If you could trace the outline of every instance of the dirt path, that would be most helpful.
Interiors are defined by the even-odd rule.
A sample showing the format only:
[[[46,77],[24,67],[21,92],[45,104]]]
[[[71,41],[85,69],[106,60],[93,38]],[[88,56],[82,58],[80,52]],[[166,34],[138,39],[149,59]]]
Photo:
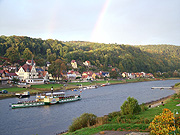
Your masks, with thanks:
[[[107,135],[149,135],[149,132],[139,132],[125,131],[102,131],[96,134],[93,135],[104,135],[102,134]]]

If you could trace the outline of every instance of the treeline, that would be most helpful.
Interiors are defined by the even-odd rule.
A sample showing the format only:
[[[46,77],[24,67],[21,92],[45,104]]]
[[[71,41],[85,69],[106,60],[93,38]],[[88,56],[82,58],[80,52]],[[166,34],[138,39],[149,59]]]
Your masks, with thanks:
[[[11,61],[16,62],[21,59],[21,63],[33,56],[37,63],[37,65],[43,66],[48,61],[52,62],[58,59],[63,59],[66,63],[70,63],[74,58],[78,63],[79,70],[83,69],[82,63],[86,60],[90,61],[93,66],[87,70],[102,70],[107,71],[112,69],[110,68],[115,68],[121,72],[125,71],[128,72],[140,72],[142,71],[155,73],[153,72],[162,71],[160,72],[173,71],[179,69],[180,65],[180,55],[179,57],[180,50],[180,46],[166,45],[161,45],[139,46],[122,45],[114,44],[108,44],[88,42],[80,41],[75,41],[65,42],[51,39],[45,40],[27,37],[25,36],[0,36],[0,55],[10,58],[8,55],[18,53],[16,58]]]

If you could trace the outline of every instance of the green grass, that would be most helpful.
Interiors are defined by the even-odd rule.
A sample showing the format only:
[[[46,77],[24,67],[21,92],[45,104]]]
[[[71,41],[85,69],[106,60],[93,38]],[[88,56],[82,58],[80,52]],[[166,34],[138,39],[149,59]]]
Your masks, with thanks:
[[[180,103],[179,100],[175,99],[176,100],[170,99],[164,106],[160,105],[159,107],[155,107],[147,110],[148,111],[142,112],[138,115],[137,116],[146,118],[150,120],[151,120],[156,116],[154,115],[158,115],[163,112],[161,111],[165,108],[167,108],[173,112],[174,108],[175,109],[179,110],[177,111],[180,112],[180,107],[175,106]]]
[[[70,132],[65,135],[76,135],[74,134],[78,135],[76,134],[85,135],[91,135],[99,132],[102,131],[108,130],[109,131],[113,130],[114,131],[132,130],[137,131],[144,131],[148,128],[149,124],[132,124],[123,123],[119,124],[106,124],[96,127],[91,127],[83,128],[74,132]]]
[[[63,84],[42,84],[40,85],[32,85],[31,88],[40,88],[45,89],[43,88],[47,89],[51,89],[51,87],[55,88],[59,88],[63,86]]]
[[[0,90],[6,89],[8,92],[16,92],[25,91],[29,89],[23,88],[13,87],[11,88],[0,88]]]
[[[82,86],[93,85],[95,83],[89,82],[70,82],[67,84],[72,85],[81,85],[82,83]]]
[[[133,115],[132,117],[125,116],[114,116],[114,117],[110,119],[109,124],[106,124],[98,126],[94,126],[80,129],[74,132],[70,132],[65,135],[69,135],[79,134],[84,135],[91,135],[97,133],[101,132],[99,131],[112,130],[119,131],[123,130],[130,131],[148,131],[148,128],[149,124],[144,124],[147,123],[143,120],[147,120],[150,122],[154,119],[155,115],[159,115],[164,110],[162,109],[167,108],[173,112],[175,108],[179,113],[180,111],[180,107],[175,106],[180,103],[180,99],[168,99],[170,100],[166,102],[164,106],[161,105],[158,107],[151,108],[137,115]],[[118,117],[120,118],[119,121],[117,119]],[[140,122],[138,125],[137,122]],[[122,124],[122,120],[124,121]]]

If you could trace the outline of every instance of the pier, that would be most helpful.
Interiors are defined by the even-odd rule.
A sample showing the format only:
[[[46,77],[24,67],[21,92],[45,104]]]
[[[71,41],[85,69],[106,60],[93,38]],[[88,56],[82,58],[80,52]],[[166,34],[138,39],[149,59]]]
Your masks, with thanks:
[[[171,89],[173,87],[153,87],[150,89]]]

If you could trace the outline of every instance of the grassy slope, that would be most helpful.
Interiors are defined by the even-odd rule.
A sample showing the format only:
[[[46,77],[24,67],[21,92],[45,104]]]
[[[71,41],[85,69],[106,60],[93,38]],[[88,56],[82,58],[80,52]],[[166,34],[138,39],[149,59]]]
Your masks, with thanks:
[[[135,120],[131,120],[131,123],[118,123],[116,119],[118,118],[116,117],[113,118],[115,119],[112,119],[110,124],[106,124],[96,127],[89,127],[81,129],[71,133],[67,133],[67,135],[81,134],[82,135],[91,135],[100,132],[100,131],[109,130],[122,131],[120,130],[135,131],[147,131],[149,124],[142,123],[140,124],[135,124],[134,121],[136,121],[138,119],[143,119],[145,118],[151,121],[154,119],[155,115],[158,115],[163,112],[161,111],[165,108],[166,108],[170,109],[173,112],[174,109],[177,109],[179,113],[180,111],[180,107],[175,106],[178,104],[179,104],[179,99],[175,99],[175,100],[170,99],[164,106],[160,105],[159,107],[152,108],[147,110],[147,111],[142,112],[134,117],[136,117],[136,119]],[[127,119],[126,117],[125,119]]]

